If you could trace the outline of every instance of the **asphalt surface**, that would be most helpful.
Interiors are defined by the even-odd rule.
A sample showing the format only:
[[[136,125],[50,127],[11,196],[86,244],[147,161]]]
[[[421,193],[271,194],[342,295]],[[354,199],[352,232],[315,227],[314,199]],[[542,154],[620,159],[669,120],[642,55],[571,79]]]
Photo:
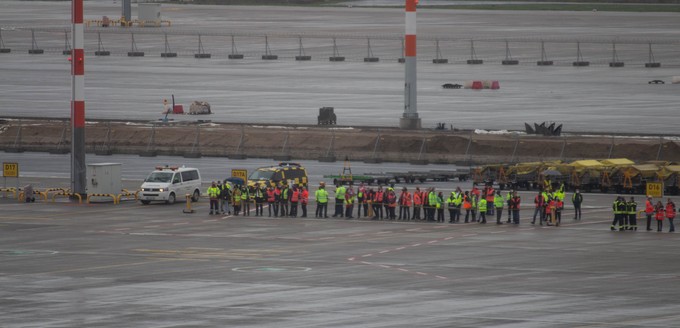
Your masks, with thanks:
[[[203,6],[163,4],[162,17],[172,22],[171,28],[88,28],[86,34],[86,117],[94,118],[158,120],[163,100],[172,96],[187,109],[193,100],[209,101],[215,114],[207,118],[225,122],[291,123],[315,124],[319,107],[334,107],[340,125],[397,126],[403,111],[403,65],[395,63],[401,52],[404,18],[402,10],[394,8],[338,8]],[[463,129],[500,129],[523,130],[525,122],[553,121],[564,124],[564,132],[669,133],[680,123],[675,112],[678,101],[678,85],[670,84],[672,76],[679,76],[677,13],[551,12],[465,11],[427,9],[419,11],[418,111],[425,127],[433,128],[439,121]],[[70,14],[68,2],[28,2],[4,1],[0,17],[4,42],[13,52],[0,55],[0,113],[12,116],[37,117],[69,117],[70,87],[70,66],[62,52]],[[120,4],[88,1],[85,8],[87,20],[119,16]],[[462,83],[473,80],[499,80],[501,90],[451,90],[440,87],[446,83]],[[176,59],[159,58],[164,49],[163,33],[167,33],[171,50],[180,54]],[[35,29],[36,42],[47,54],[29,56],[26,51],[31,48],[31,29]],[[521,62],[517,67],[500,65],[506,55],[505,40],[509,41],[511,56]],[[143,58],[127,57],[133,32],[137,49],[146,52]],[[267,35],[271,53],[280,56],[278,61],[261,61]],[[303,38],[304,52],[313,58],[308,62],[296,62],[293,57],[299,54],[299,37]],[[243,60],[228,60],[232,34]],[[430,63],[436,56],[435,39],[440,41],[440,56],[450,60],[446,66]],[[203,51],[212,55],[212,59],[193,59],[198,50],[198,34],[202,34]],[[577,56],[577,41],[589,67],[571,67]],[[653,61],[662,63],[659,69],[643,68],[649,57],[649,41],[653,46]],[[541,40],[548,60],[554,61],[554,66],[538,67],[535,62],[541,59]],[[98,31],[109,57],[96,57],[91,53],[98,48]],[[624,68],[609,68],[615,42],[618,60],[626,63]],[[329,62],[335,37],[338,54],[346,58],[346,62]],[[373,56],[381,58],[379,63],[364,63],[370,37]],[[471,39],[478,59],[484,60],[484,65],[466,65],[471,56]],[[665,85],[647,84],[654,79],[665,80]],[[179,117],[175,120],[196,120],[193,116]]]
[[[161,205],[143,206],[129,201],[121,205],[21,204],[8,200],[0,200],[3,264],[0,277],[3,326],[8,327],[130,327],[217,327],[230,326],[285,327],[411,327],[415,326],[508,327],[671,327],[677,320],[678,267],[673,263],[675,235],[652,232],[608,232],[608,209],[593,200],[608,201],[611,197],[591,197],[583,223],[573,223],[570,219],[560,228],[530,226],[526,214],[521,226],[505,225],[403,223],[331,219],[207,216],[206,203],[201,201],[195,214],[182,214],[182,205],[168,206]]]
[[[106,203],[79,205],[58,197],[56,202],[19,203],[14,199],[0,198],[0,314],[4,327],[453,327],[676,327],[680,309],[676,299],[680,289],[676,252],[677,236],[666,232],[646,232],[642,220],[639,232],[609,232],[611,195],[585,194],[583,221],[572,221],[572,209],[568,204],[561,227],[530,225],[532,192],[522,192],[523,206],[520,225],[468,224],[301,218],[278,218],[208,214],[208,204],[204,199],[193,205],[194,214],[183,214],[184,204],[145,206],[131,200],[117,205]],[[3,159],[20,160],[29,180],[56,185],[68,181],[56,173],[61,171],[58,156],[38,154],[1,154]],[[127,185],[146,174],[145,164],[123,164]],[[219,159],[201,159],[203,175],[219,174]],[[468,190],[471,183],[435,182],[423,184],[447,192],[459,185]],[[135,162],[124,156],[112,156],[106,162]],[[310,165],[310,174],[318,176],[327,168]],[[260,164],[247,161],[240,165],[247,167]],[[51,178],[40,178],[30,172],[41,173]]]

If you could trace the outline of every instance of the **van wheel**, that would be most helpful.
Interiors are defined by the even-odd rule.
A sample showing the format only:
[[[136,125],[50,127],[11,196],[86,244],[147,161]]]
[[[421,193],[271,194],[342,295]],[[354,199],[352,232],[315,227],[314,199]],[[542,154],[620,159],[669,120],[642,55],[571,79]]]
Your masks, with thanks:
[[[151,203],[150,202],[149,200],[141,200],[141,202],[143,205],[147,205]]]
[[[170,193],[168,197],[168,199],[166,203],[169,204],[174,204],[176,200],[176,197],[174,193]]]
[[[200,194],[198,190],[195,190],[191,198],[192,202],[197,202],[199,200]]]

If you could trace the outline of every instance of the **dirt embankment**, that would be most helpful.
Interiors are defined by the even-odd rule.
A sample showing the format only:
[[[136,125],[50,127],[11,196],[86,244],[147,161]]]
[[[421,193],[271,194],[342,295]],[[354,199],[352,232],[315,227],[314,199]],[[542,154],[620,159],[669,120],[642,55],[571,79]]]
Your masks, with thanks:
[[[391,128],[297,126],[279,126],[246,124],[184,123],[166,124],[111,122],[88,122],[86,129],[86,151],[92,153],[156,154],[160,155],[240,157],[309,160],[343,159],[347,156],[353,160],[370,161],[469,164],[555,160],[571,161],[581,159],[628,158],[637,162],[653,160],[680,162],[680,148],[677,142],[668,139],[652,138],[587,136],[542,137],[517,134],[494,135],[473,133],[469,131],[427,130],[408,131]],[[70,128],[68,122],[48,120],[0,120],[0,150],[11,151],[41,151],[62,152],[70,150]]]

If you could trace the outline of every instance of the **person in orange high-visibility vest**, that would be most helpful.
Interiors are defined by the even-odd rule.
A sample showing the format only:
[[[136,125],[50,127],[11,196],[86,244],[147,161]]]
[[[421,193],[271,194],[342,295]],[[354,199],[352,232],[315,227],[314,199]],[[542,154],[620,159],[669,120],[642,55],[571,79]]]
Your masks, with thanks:
[[[383,218],[383,208],[384,192],[382,188],[382,186],[379,186],[373,197],[373,207],[374,215],[373,219],[377,220],[378,219],[382,220]]]
[[[472,202],[471,197],[469,193],[469,191],[465,191],[463,196],[463,200],[462,207],[466,212],[464,220],[464,224],[469,222],[469,218],[472,210]],[[472,221],[474,222],[475,220],[474,213],[472,216]]]
[[[408,191],[406,187],[403,187],[401,193],[399,197],[399,202],[400,208],[398,220],[403,220],[401,219],[408,221],[410,220],[410,209],[412,201],[411,199],[411,195]]]
[[[554,225],[555,221],[555,219],[556,201],[554,197],[550,197],[548,202],[548,206],[546,208],[546,221],[548,226],[550,226]]]
[[[300,188],[300,201],[302,213],[301,217],[307,217],[307,206],[309,199],[309,193],[306,187],[302,186]]]
[[[487,201],[488,206],[487,207],[487,213],[491,218],[494,214],[495,212],[495,206],[491,206],[494,202],[495,195],[495,191],[492,185],[492,183],[488,183],[490,184],[486,187],[486,194],[484,195]]]
[[[654,208],[655,210],[655,218],[657,222],[657,232],[661,232],[662,231],[663,221],[665,217],[666,211],[664,206],[661,201],[658,201]]]
[[[289,216],[292,217],[297,217],[298,204],[299,200],[300,193],[298,187],[294,185],[291,192],[290,201],[290,212]]]
[[[654,214],[654,206],[653,201],[651,196],[648,196],[645,205],[646,224],[647,223],[646,231],[651,231],[651,225],[652,217]]]
[[[413,220],[419,220],[421,219],[421,215],[420,215],[423,202],[422,201],[422,193],[419,187],[416,187],[415,191],[413,193],[413,217],[412,215]]]
[[[281,197],[282,187],[281,185],[277,185],[274,189],[275,200],[274,207],[274,216],[277,217],[279,216],[280,199]]]
[[[266,194],[268,206],[268,210],[269,216],[270,218],[272,216],[272,212],[275,208],[276,201],[276,197],[274,189],[274,187],[270,186],[267,189]],[[276,211],[274,214],[276,215]]]
[[[670,225],[669,232],[674,232],[674,225],[673,221],[676,215],[676,207],[673,201],[669,198],[668,197],[667,203],[665,209],[666,214],[666,218],[668,219]]]

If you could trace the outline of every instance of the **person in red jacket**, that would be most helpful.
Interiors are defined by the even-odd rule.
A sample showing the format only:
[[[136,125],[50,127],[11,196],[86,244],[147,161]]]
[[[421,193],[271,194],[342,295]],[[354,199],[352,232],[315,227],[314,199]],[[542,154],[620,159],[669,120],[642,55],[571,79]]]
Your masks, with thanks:
[[[410,220],[410,209],[412,200],[411,199],[411,195],[408,191],[406,187],[403,187],[401,193],[399,197],[399,204],[400,208],[398,220],[403,220],[401,219],[408,221]]]
[[[306,187],[302,186],[300,188],[300,196],[299,201],[301,205],[302,214],[301,217],[307,217],[307,206],[309,199],[309,193]]]
[[[270,186],[267,189],[266,194],[268,206],[268,209],[269,217],[273,216],[272,215],[272,211],[274,210],[274,215],[276,216],[277,214],[275,208],[276,210],[276,197],[274,189],[274,187]]]
[[[651,196],[648,196],[645,205],[645,211],[647,222],[647,226],[646,231],[651,231],[651,225],[652,217],[654,213],[654,205]]]
[[[669,232],[674,232],[674,228],[673,219],[675,218],[676,214],[676,207],[673,201],[669,198],[666,205],[665,209],[666,217],[668,220],[670,225]]]
[[[297,217],[297,213],[299,200],[300,196],[300,192],[297,186],[293,184],[293,186],[290,197],[290,211],[289,216],[292,217]]]
[[[517,192],[513,192],[513,196],[510,200],[510,205],[512,213],[513,223],[516,224],[520,224],[520,207],[521,199]]]
[[[655,218],[657,222],[657,231],[661,233],[662,229],[663,221],[665,217],[665,208],[661,201],[658,201],[654,208],[655,212]]]
[[[491,217],[495,214],[495,208],[492,204],[494,203],[495,193],[495,191],[492,185],[492,183],[490,183],[485,189],[485,194],[484,196],[487,201],[487,204],[489,204],[489,206],[487,206],[487,215]]]
[[[376,192],[375,192],[373,196],[372,203],[374,215],[373,220],[383,219],[383,210],[384,192],[382,188],[382,186],[379,186]]]
[[[420,220],[421,218],[420,214],[421,212],[421,208],[423,203],[422,200],[422,193],[419,187],[416,187],[415,191],[413,193],[413,220]]]

